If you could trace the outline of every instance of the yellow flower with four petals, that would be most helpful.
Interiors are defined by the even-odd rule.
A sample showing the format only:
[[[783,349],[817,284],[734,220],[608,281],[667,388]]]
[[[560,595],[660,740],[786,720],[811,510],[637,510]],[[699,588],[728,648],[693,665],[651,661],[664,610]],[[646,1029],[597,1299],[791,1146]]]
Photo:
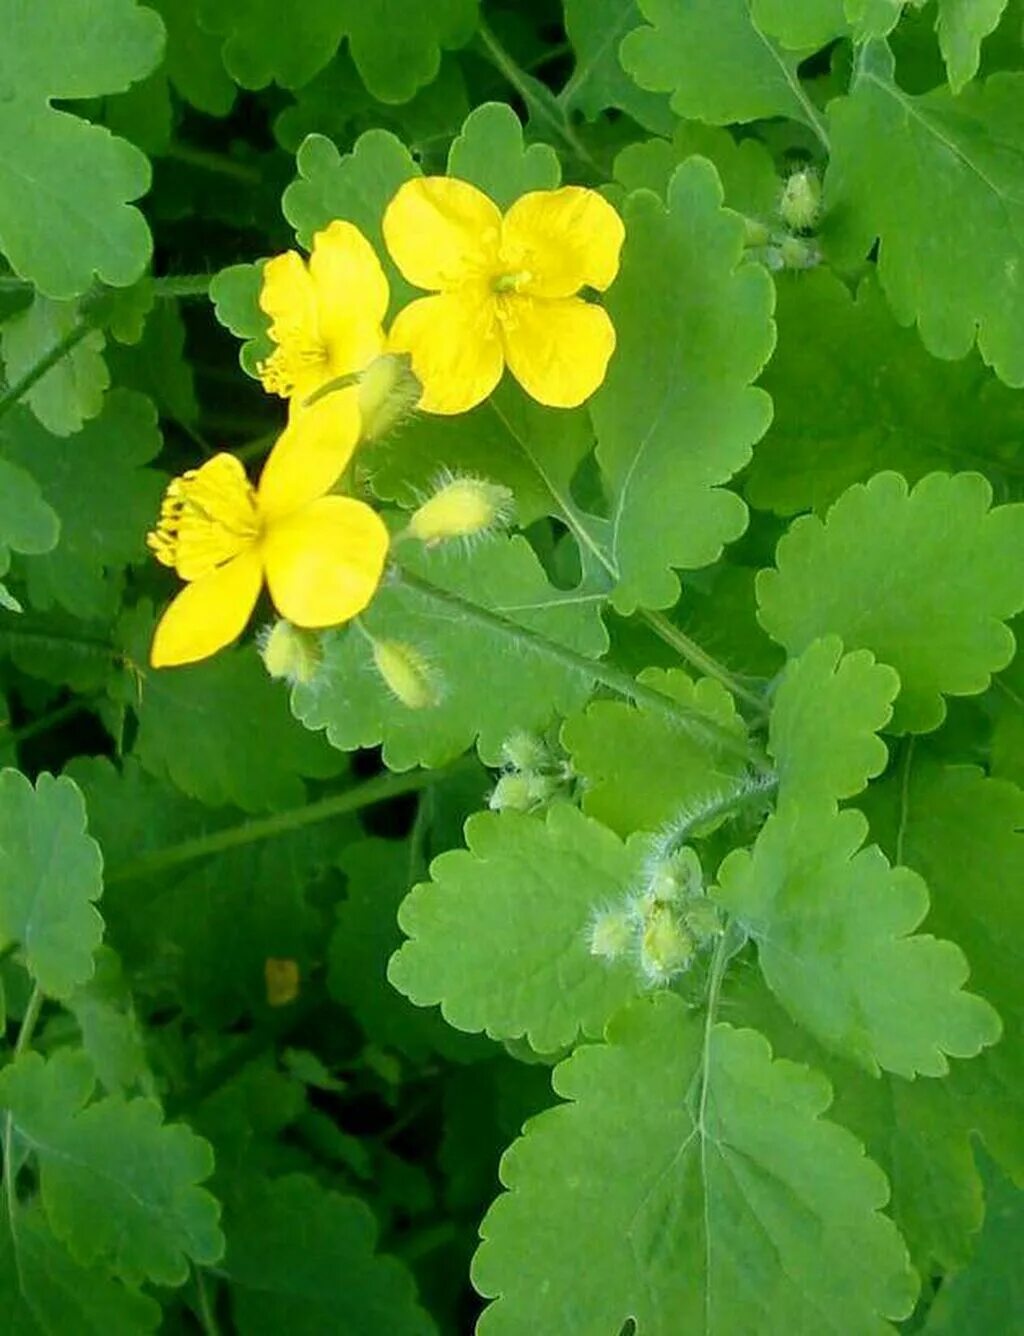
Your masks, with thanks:
[[[615,330],[605,310],[577,296],[582,288],[607,289],[617,274],[625,227],[615,209],[595,191],[573,186],[522,195],[503,216],[494,202],[471,184],[449,177],[424,177],[405,182],[386,209],[383,225],[385,241],[400,271],[411,284],[437,294],[415,300],[399,313],[389,333],[389,348],[411,354],[413,370],[423,387],[420,408],[439,415],[463,412],[482,402],[498,384],[505,365],[533,398],[550,407],[573,407],[583,402],[601,383],[615,345]]]
[[[232,642],[247,624],[265,581],[278,612],[299,627],[320,628],[346,622],[367,606],[380,581],[389,544],[387,528],[374,510],[356,498],[328,494],[351,457],[356,440],[337,436],[335,407],[330,394],[293,417],[268,458],[256,489],[249,483],[242,463],[234,456],[223,452],[169,484],[160,519],[147,541],[159,561],[174,568],[186,584],[167,609],[157,627],[150,653],[154,668],[202,660]]]

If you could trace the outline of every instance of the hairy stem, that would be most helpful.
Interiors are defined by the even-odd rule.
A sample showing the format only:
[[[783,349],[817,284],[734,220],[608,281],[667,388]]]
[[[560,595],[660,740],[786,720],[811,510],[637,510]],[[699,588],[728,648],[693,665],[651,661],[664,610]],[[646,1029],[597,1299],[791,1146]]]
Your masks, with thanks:
[[[466,620],[505,637],[522,650],[537,652],[634,703],[657,711],[671,722],[703,743],[744,759],[762,770],[770,769],[765,759],[754,745],[697,711],[689,709],[673,698],[640,683],[629,674],[603,661],[590,659],[534,630],[437,586],[403,569],[396,573],[399,581],[450,614],[455,612]]]
[[[748,689],[725,667],[661,613],[643,610],[640,615],[654,633],[678,652],[680,656],[705,675],[715,678],[732,694],[760,714],[765,713],[765,702],[758,694]]]

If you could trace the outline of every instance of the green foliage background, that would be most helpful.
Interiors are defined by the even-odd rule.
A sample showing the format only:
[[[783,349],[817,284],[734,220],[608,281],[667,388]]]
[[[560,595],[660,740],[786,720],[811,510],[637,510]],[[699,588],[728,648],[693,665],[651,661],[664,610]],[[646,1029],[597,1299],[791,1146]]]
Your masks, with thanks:
[[[1020,0],[501,0],[0,0],[0,1141],[0,1326],[14,1336],[200,1332],[612,1336],[915,1332],[989,1335],[1022,1330],[1024,1203],[1024,659],[1016,645],[1024,594],[1024,13]],[[171,584],[143,544],[168,477],[225,448],[258,468],[283,420],[251,375],[268,342],[257,300],[262,260],[344,217],[379,247],[398,307],[412,295],[382,250],[382,211],[403,180],[448,171],[507,203],[564,181],[602,190],[627,222],[621,273],[605,298],[619,341],[605,385],[579,410],[543,410],[507,380],[480,408],[453,420],[414,416],[360,455],[354,487],[385,510],[409,511],[445,468],[501,482],[515,496],[515,531],[402,557],[364,619],[371,634],[415,646],[443,689],[428,708],[405,707],[374,671],[368,637],[350,628],[325,634],[318,674],[292,690],[267,677],[252,637],[200,666],[153,673],[147,645]],[[634,950],[607,962],[589,949],[595,918],[638,904],[653,875],[684,844],[698,851],[712,939],[668,985],[653,986]],[[284,960],[298,973],[295,997],[275,998],[266,972]],[[488,799],[524,776],[518,811]]]

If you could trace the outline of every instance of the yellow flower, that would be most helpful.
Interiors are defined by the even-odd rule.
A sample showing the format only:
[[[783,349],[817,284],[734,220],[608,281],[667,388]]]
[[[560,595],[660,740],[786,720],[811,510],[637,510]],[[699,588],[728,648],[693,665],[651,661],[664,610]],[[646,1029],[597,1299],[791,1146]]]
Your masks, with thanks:
[[[333,626],[352,618],[369,603],[381,578],[389,541],[383,521],[369,506],[348,496],[327,495],[350,458],[356,442],[337,437],[333,393],[293,416],[264,466],[258,489],[252,487],[238,458],[222,452],[169,484],[157,527],[146,540],[159,561],[174,568],[187,585],[170,604],[156,629],[150,657],[154,668],[189,663],[205,658],[234,640],[244,629],[266,580],[272,600],[282,616],[301,628]]]
[[[359,229],[347,222],[335,221],[315,235],[308,264],[296,251],[288,251],[269,260],[264,267],[260,306],[271,318],[269,333],[277,349],[257,367],[264,388],[300,405],[317,390],[341,377],[358,375],[384,350],[382,324],[389,301],[388,283],[375,253]],[[331,393],[332,408],[339,431],[359,435],[358,390],[355,386]]]
[[[601,383],[615,345],[615,331],[605,310],[576,296],[583,287],[605,290],[616,276],[625,229],[616,211],[596,192],[573,186],[525,194],[503,216],[495,204],[473,186],[454,178],[426,177],[405,182],[390,203],[384,217],[384,237],[397,266],[410,283],[438,294],[415,300],[400,312],[389,334],[389,348],[411,354],[413,370],[424,388],[420,408],[437,414],[455,414],[481,403],[497,384],[505,364],[531,397],[548,406],[573,407],[584,401]]]

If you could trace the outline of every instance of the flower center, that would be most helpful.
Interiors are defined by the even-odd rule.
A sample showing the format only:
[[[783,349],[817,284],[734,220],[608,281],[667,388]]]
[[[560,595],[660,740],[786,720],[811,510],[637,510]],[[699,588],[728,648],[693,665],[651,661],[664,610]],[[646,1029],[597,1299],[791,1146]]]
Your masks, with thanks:
[[[281,331],[279,322],[276,330],[280,342],[272,354],[257,365],[257,370],[265,389],[284,398],[290,398],[299,386],[309,382],[311,373],[326,369],[329,363],[329,350],[322,340],[312,337],[306,332],[297,328]]]
[[[517,292],[533,278],[532,273],[528,269],[510,272],[500,273],[492,279],[492,291],[498,294]]]
[[[210,573],[259,539],[260,527],[255,491],[247,479],[243,466],[236,457],[222,452],[195,470],[190,470],[170,483],[165,494],[156,528],[147,535],[147,544],[161,564],[176,568],[183,580],[192,581]]]

